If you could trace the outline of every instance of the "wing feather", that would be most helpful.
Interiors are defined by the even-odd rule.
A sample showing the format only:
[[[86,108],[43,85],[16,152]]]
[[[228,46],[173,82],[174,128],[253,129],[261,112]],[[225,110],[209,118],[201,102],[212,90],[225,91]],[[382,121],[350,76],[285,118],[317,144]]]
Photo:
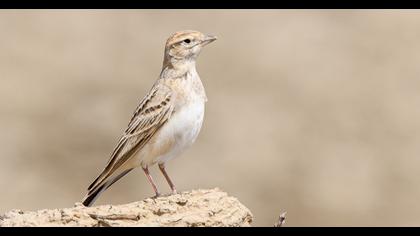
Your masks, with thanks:
[[[130,121],[127,128],[114,149],[103,171],[88,188],[89,191],[93,191],[99,186],[131,157],[135,153],[145,145],[170,117],[173,111],[173,99],[174,95],[171,89],[166,85],[157,83],[143,99],[134,112],[133,116]]]

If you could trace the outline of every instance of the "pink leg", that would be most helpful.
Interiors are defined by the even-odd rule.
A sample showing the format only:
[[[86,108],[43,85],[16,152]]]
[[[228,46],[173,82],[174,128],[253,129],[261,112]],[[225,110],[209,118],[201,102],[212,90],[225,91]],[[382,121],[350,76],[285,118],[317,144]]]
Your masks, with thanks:
[[[155,184],[153,179],[149,172],[148,167],[143,168],[142,166],[142,168],[146,175],[148,179],[148,180],[152,186],[155,193],[155,197],[161,196],[160,195],[160,194],[157,188],[156,184]]]
[[[159,163],[159,168],[163,174],[169,185],[172,191],[172,194],[176,194],[177,192],[175,186],[171,180],[166,172],[165,167],[165,166],[162,162],[160,165]]]

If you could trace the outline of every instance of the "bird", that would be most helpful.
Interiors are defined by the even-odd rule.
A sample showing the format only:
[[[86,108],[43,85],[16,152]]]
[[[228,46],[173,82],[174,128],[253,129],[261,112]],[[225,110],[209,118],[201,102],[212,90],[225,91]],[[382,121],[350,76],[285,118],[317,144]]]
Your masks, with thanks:
[[[149,167],[157,164],[170,187],[172,195],[177,193],[176,187],[166,171],[165,166],[166,162],[177,157],[194,143],[201,129],[204,120],[205,104],[208,99],[202,82],[196,70],[196,61],[203,47],[216,40],[216,36],[199,32],[195,30],[182,30],[174,33],[168,38],[165,45],[162,69],[159,76],[149,91],[142,99],[136,108],[125,130],[120,138],[103,170],[89,186],[87,192],[82,201],[83,205],[88,207],[92,205],[103,192],[133,169],[141,167],[154,191],[154,198],[161,195],[149,171]]]

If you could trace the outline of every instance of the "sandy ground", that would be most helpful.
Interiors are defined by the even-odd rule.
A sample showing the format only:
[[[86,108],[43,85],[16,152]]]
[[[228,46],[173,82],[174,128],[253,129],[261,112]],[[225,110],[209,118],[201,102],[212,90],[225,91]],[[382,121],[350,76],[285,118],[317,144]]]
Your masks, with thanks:
[[[1,158],[0,173],[0,213],[16,208],[26,210],[70,207],[84,196],[86,188],[102,169],[137,104],[149,89],[160,72],[164,42],[172,32],[183,29],[194,29],[217,35],[219,40],[205,49],[198,60],[198,69],[209,97],[204,125],[196,144],[179,158],[168,164],[168,170],[180,191],[218,187],[239,199],[254,215],[254,226],[271,226],[281,211],[287,211],[287,226],[416,226],[420,220],[420,158],[420,39],[420,10],[182,10],[0,10],[0,141]],[[101,196],[97,204],[121,204],[143,199],[153,194],[141,169],[132,172]],[[153,168],[152,172],[163,192],[169,192],[169,188],[157,170]]]

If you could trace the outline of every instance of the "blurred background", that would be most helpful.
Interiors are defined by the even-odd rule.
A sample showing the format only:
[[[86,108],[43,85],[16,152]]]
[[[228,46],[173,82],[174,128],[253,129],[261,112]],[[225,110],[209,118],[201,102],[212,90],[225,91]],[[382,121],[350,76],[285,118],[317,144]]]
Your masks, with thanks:
[[[180,191],[218,187],[236,197],[253,212],[256,226],[272,226],[282,211],[288,211],[286,226],[419,226],[420,219],[420,11],[412,10],[1,10],[0,15],[0,140],[1,159],[0,172],[0,213],[16,208],[26,210],[71,207],[85,195],[87,187],[103,168],[137,105],[158,77],[162,64],[164,43],[169,35],[178,30],[193,29],[218,36],[219,40],[205,48],[201,54],[197,66],[209,99],[202,131],[195,145],[177,159],[168,163],[168,171]],[[102,194],[96,204],[123,204],[152,196],[153,192],[142,171],[138,168]],[[163,192],[169,192],[169,187],[155,166],[151,171]]]

